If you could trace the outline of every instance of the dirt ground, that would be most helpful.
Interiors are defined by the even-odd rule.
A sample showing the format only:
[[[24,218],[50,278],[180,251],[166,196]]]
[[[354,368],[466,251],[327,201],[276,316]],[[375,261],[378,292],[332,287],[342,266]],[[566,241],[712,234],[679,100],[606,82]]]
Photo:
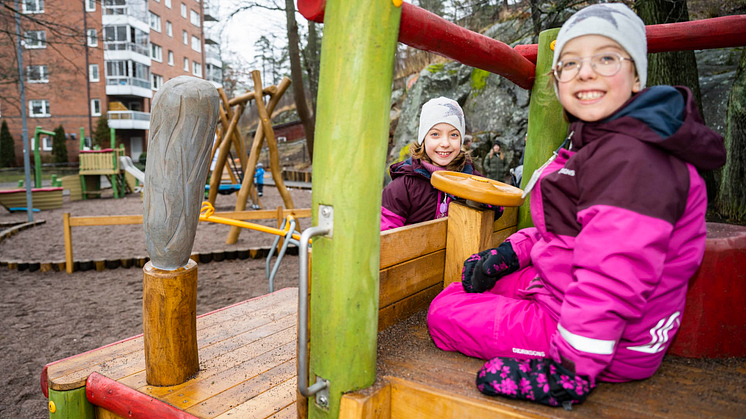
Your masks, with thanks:
[[[21,272],[0,267],[0,394],[0,418],[48,418],[47,400],[41,391],[39,377],[45,364],[142,333],[142,273],[139,268],[78,272],[71,275],[61,272]],[[63,209],[36,213],[35,219],[45,219],[47,224],[25,230],[0,243],[0,258],[36,261],[64,259],[62,212],[70,212],[72,216],[142,214],[140,196],[130,195],[122,200],[108,199],[68,202],[66,197]],[[269,292],[262,258],[199,264],[197,313],[201,314]],[[142,227],[128,226],[73,227],[74,259],[114,258],[146,255]],[[229,226],[200,223],[193,251],[213,251],[227,248],[269,246],[274,236],[255,232],[243,231],[236,245],[224,245]],[[298,257],[286,256],[277,275],[275,289],[297,286]],[[304,190],[291,190],[295,208],[310,208],[311,192]],[[276,188],[265,186],[265,195],[262,199],[265,208],[274,208],[282,203]],[[235,204],[235,196],[218,196],[217,211],[230,211]],[[25,220],[26,214],[9,214],[0,208],[0,221]],[[301,220],[303,228],[310,226],[310,219]],[[265,222],[274,226],[275,220]]]

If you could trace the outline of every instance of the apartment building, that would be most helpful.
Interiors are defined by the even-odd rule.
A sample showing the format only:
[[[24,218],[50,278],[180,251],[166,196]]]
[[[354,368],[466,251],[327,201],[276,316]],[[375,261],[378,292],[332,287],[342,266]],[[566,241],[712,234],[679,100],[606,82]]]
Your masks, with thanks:
[[[222,64],[216,50],[216,41],[205,38],[205,22],[215,21],[214,11],[206,0],[21,0],[23,13],[33,16],[40,24],[25,18],[22,31],[26,94],[29,137],[37,125],[50,131],[62,123],[68,135],[67,147],[70,161],[76,161],[80,144],[79,132],[82,126],[88,139],[99,117],[108,116],[109,127],[116,129],[117,143],[125,144],[126,153],[136,160],[147,148],[151,103],[156,91],[169,79],[185,74],[209,80],[218,87],[222,80]],[[18,84],[0,87],[0,118],[7,121],[16,143],[16,158],[18,166],[22,164],[21,122]],[[41,138],[42,155],[51,153],[52,138]],[[16,46],[7,44],[0,47],[11,51],[0,51],[0,56],[11,56]]]

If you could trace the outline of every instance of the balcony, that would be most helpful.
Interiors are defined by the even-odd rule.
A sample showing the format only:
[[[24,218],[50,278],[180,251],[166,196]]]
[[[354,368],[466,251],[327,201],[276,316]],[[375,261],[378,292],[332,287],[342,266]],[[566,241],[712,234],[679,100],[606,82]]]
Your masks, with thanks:
[[[148,8],[145,0],[104,0],[103,16],[128,16],[148,24]]]
[[[110,128],[119,129],[131,129],[148,130],[150,123],[150,113],[134,111],[108,111],[108,123]]]
[[[130,51],[149,57],[149,49],[147,45],[142,45],[131,42],[125,42],[104,42],[104,47],[105,51]]]
[[[214,66],[222,68],[222,63],[219,52],[212,47],[206,46],[205,51],[205,55],[206,63]]]
[[[152,98],[153,95],[149,80],[127,77],[114,77],[106,76],[106,94],[113,96],[123,95],[126,96],[134,96]]]
[[[203,14],[205,22],[214,22],[218,21],[217,17],[218,15],[218,11],[216,7],[211,5],[211,1],[203,0]]]

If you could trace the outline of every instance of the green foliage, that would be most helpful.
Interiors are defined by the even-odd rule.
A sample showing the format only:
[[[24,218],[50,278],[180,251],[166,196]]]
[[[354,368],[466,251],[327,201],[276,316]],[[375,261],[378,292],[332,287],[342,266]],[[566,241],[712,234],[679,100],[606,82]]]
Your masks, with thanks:
[[[54,131],[55,135],[53,139],[52,150],[52,154],[54,158],[54,163],[67,163],[68,161],[65,132],[63,126],[59,125]]]
[[[471,87],[474,94],[476,96],[485,88],[487,83],[487,79],[490,73],[484,70],[474,68],[471,74]]]
[[[15,158],[16,160],[14,145],[14,141],[9,131],[6,121],[3,120],[2,125],[0,129],[0,167],[10,167],[15,166]]]
[[[144,166],[146,165],[147,153],[148,152],[142,152],[139,157],[138,162]]]
[[[92,140],[93,145],[98,145],[101,149],[109,148],[111,142],[110,129],[108,125],[108,120],[106,116],[101,116],[98,120],[95,127]]]
[[[444,64],[440,63],[436,63],[429,66],[427,68],[428,71],[433,74],[444,70]]]

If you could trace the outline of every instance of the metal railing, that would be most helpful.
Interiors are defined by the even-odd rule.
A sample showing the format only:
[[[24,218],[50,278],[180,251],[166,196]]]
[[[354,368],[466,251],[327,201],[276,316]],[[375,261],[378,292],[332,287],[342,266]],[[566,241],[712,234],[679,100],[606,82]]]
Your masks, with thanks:
[[[105,16],[109,16],[124,15],[133,17],[136,19],[149,24],[147,10],[137,6],[125,5],[105,5],[103,11]]]
[[[149,80],[146,80],[129,77],[110,77],[106,76],[106,84],[112,86],[118,85],[123,86],[131,85],[137,87],[149,89],[151,88]]]
[[[150,113],[135,111],[108,111],[108,120],[127,120],[150,121]]]
[[[108,51],[132,51],[148,57],[150,57],[148,45],[142,45],[131,42],[123,41],[109,41],[104,43],[104,49]]]

